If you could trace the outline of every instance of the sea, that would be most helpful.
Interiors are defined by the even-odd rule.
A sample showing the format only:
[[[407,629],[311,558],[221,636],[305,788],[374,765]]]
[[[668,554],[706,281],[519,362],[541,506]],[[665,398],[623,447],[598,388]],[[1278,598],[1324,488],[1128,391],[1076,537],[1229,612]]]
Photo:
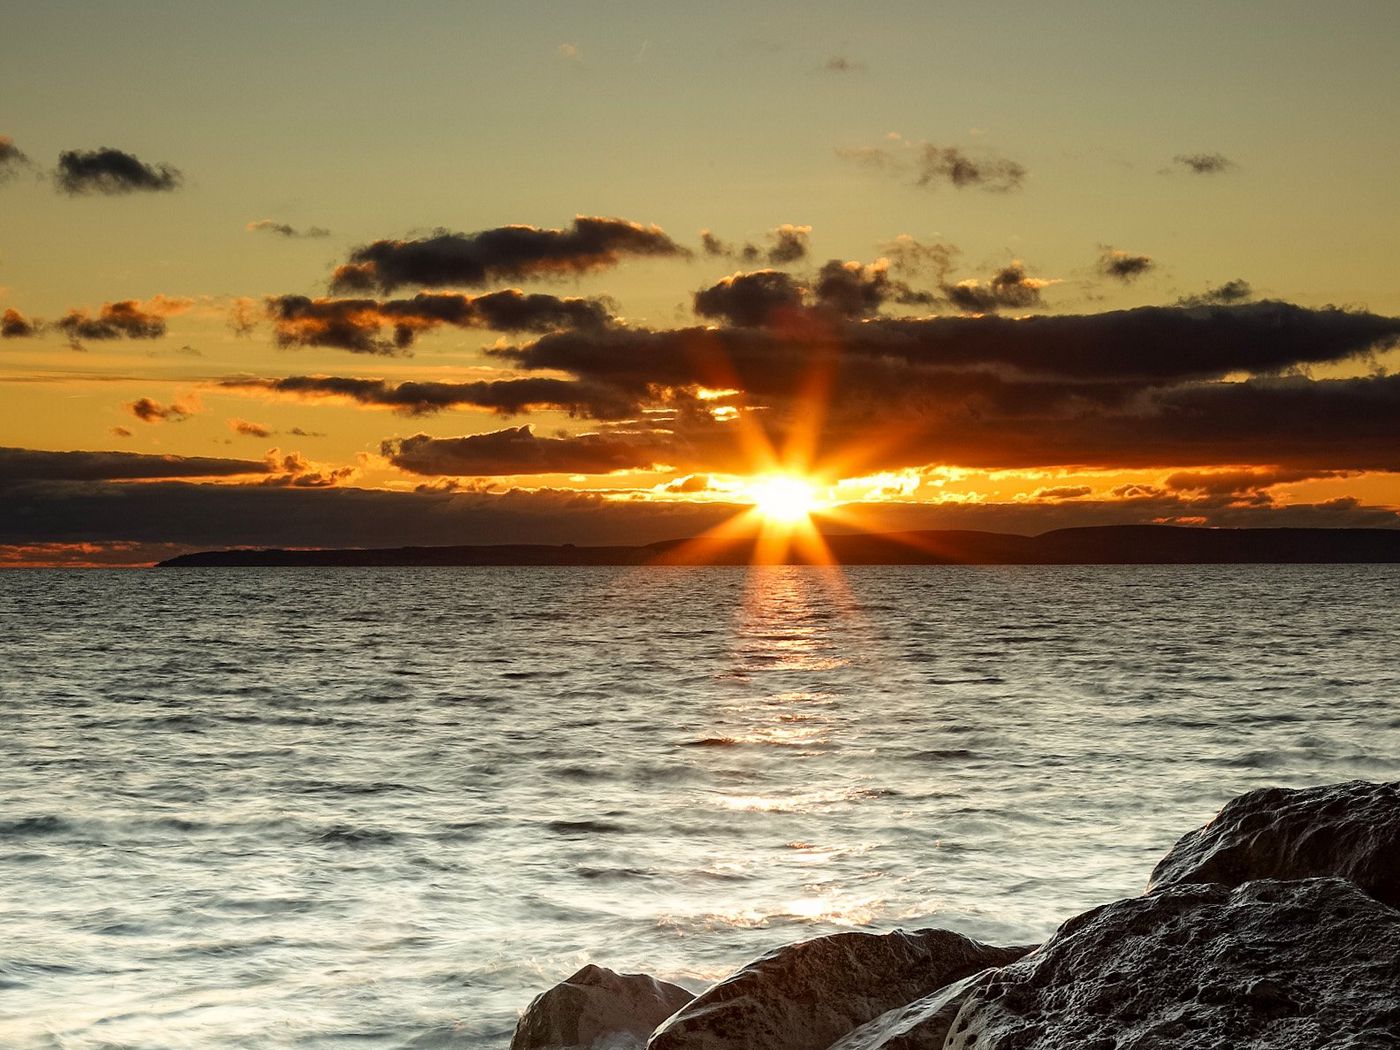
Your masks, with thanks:
[[[776,945],[838,931],[944,927],[995,943],[1035,943],[1082,909],[1142,892],[1158,857],[1236,794],[1256,787],[1400,778],[1400,566],[1206,566],[17,570],[0,573],[0,1046],[24,1048],[506,1048],[521,1008],[587,962],[702,988]]]

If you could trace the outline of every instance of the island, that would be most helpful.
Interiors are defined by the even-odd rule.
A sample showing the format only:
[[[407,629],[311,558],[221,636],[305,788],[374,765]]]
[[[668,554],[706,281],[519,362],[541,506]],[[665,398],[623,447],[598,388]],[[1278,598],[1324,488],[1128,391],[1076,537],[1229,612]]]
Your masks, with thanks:
[[[832,561],[844,565],[956,565],[1400,563],[1400,529],[1256,528],[1213,528],[1159,525],[1128,525],[1059,529],[1032,536],[963,530],[828,534],[822,538]],[[534,545],[518,544],[330,549],[231,549],[184,554],[158,563],[163,568],[232,567],[550,566],[745,565],[755,562],[756,538],[720,539],[701,537],[633,546]],[[809,547],[792,546],[778,559],[781,564],[806,564],[814,561]]]

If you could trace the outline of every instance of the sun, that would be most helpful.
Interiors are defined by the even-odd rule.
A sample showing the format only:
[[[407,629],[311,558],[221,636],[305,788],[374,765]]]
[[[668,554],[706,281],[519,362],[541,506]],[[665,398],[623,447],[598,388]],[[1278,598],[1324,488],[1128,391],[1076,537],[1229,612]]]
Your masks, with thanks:
[[[757,512],[764,520],[777,524],[792,525],[806,521],[819,506],[818,490],[810,481],[791,475],[771,475],[754,479],[746,488],[748,498],[752,501]]]

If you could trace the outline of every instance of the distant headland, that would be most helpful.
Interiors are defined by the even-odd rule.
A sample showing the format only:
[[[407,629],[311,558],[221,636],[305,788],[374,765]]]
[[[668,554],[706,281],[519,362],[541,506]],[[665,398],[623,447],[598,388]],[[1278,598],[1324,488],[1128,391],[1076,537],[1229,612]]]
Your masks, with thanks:
[[[967,564],[972,565],[1336,563],[1400,563],[1400,529],[1252,528],[1211,528],[1157,525],[1131,525],[1060,529],[1033,536],[975,531],[922,531],[824,535],[832,560],[843,565]],[[755,537],[732,539],[705,538],[667,541],[637,546],[594,546],[517,544],[349,549],[233,549],[186,554],[157,563],[159,567],[593,566],[692,565],[746,565],[755,561]],[[805,564],[812,558],[796,548],[780,559],[783,564]]]

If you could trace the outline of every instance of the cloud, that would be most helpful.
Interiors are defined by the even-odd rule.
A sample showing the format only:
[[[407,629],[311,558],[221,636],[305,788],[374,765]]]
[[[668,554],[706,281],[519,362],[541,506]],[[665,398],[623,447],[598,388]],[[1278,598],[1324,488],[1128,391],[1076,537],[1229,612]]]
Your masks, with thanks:
[[[597,434],[552,438],[536,436],[529,425],[483,434],[452,438],[434,438],[422,433],[407,438],[387,440],[381,445],[381,452],[395,466],[407,472],[426,475],[487,476],[544,474],[604,474],[616,471],[648,468],[657,463],[656,450],[641,442],[621,440]]]
[[[1029,174],[1023,165],[985,150],[973,152],[958,146],[942,146],[926,141],[911,141],[898,134],[890,134],[890,146],[863,146],[836,150],[836,155],[883,174],[895,176],[923,189],[936,189],[943,184],[958,189],[979,189],[994,193],[1007,193],[1021,188]]]
[[[1198,175],[1208,175],[1221,173],[1235,167],[1234,162],[1218,152],[1201,152],[1189,154],[1179,154],[1174,157],[1174,163],[1180,168]]]
[[[1032,495],[1032,500],[1047,501],[1060,501],[1084,498],[1092,494],[1092,488],[1088,486],[1056,486],[1037,489]]]
[[[15,176],[22,169],[33,166],[27,155],[15,145],[13,140],[10,136],[0,135],[0,182],[4,182]]]
[[[298,229],[288,224],[269,219],[263,219],[250,222],[245,227],[250,232],[266,232],[286,238],[322,238],[330,236],[330,230],[319,226],[310,226],[303,229]]]
[[[1129,284],[1142,275],[1154,269],[1157,265],[1152,258],[1146,255],[1137,255],[1109,247],[1105,247],[1099,259],[1098,267],[1101,274]]]
[[[96,314],[80,309],[71,310],[56,322],[55,326],[66,334],[75,345],[82,340],[111,340],[124,337],[132,339],[155,339],[166,335],[166,317],[185,312],[192,304],[191,300],[157,295],[148,301],[126,300],[104,303]]]
[[[1004,193],[1021,188],[1028,175],[1024,165],[986,150],[971,152],[957,146],[941,146],[928,142],[914,142],[892,134],[890,147],[837,148],[837,155],[871,169],[911,180],[913,185],[929,190],[947,184],[959,189],[976,188],[991,192]]]
[[[0,544],[160,544],[156,555],[134,546],[131,563],[170,555],[175,550],[232,547],[373,547],[506,543],[640,544],[697,535],[732,516],[738,508],[723,502],[672,500],[644,502],[562,490],[486,492],[463,486],[431,486],[415,492],[378,491],[348,487],[327,488],[150,481],[137,485],[97,482],[12,483],[0,499]],[[1366,505],[1352,497],[1282,507],[1233,505],[1229,500],[1204,501],[1161,493],[1131,499],[955,504],[867,504],[856,508],[878,531],[928,528],[973,529],[1033,534],[1053,528],[1195,518],[1216,526],[1395,527],[1400,521],[1393,509]]]
[[[28,338],[38,335],[41,327],[38,321],[26,318],[17,309],[7,308],[0,315],[0,338]]]
[[[0,446],[0,482],[48,481],[137,480],[164,478],[217,477],[264,473],[267,467],[263,462],[237,459],[156,455],[111,451],[46,451]]]
[[[353,249],[348,262],[335,270],[332,285],[336,291],[363,291],[373,289],[389,292],[406,285],[437,287],[449,285],[481,286],[499,280],[562,278],[616,266],[625,257],[684,257],[691,254],[656,226],[645,226],[625,219],[577,216],[569,229],[549,229],[522,225],[500,227],[468,234],[439,230],[431,237],[412,240],[381,240]]]
[[[828,58],[824,64],[824,69],[829,72],[841,74],[862,71],[866,68],[864,63],[850,59],[841,55],[833,55]]]
[[[732,247],[720,239],[709,229],[700,230],[702,249],[706,255],[719,257],[730,255],[733,251]]]
[[[691,494],[708,491],[712,488],[712,478],[706,474],[691,474],[676,479],[661,486],[661,491],[673,494]]]
[[[902,234],[879,247],[880,255],[889,260],[891,270],[904,277],[929,279],[938,284],[944,284],[959,250],[955,245],[944,242],[923,242],[908,234]]]
[[[846,326],[837,332],[840,353],[855,377],[875,381],[884,369],[898,369],[901,383],[916,377],[902,370],[938,370],[934,380],[942,383],[948,370],[1011,370],[1023,377],[1074,379],[1100,384],[1130,381],[1145,383],[1222,376],[1234,371],[1277,371],[1303,364],[1343,361],[1400,343],[1400,319],[1338,308],[1310,309],[1282,302],[1266,301],[1230,307],[1184,308],[1158,305],[1093,314],[1036,315],[1014,319],[991,315],[920,318],[878,318]],[[706,383],[717,369],[736,371],[737,377],[774,390],[769,381],[803,369],[811,350],[788,336],[750,328],[653,330],[632,328],[547,334],[529,345],[491,349],[490,353],[529,369],[555,369],[638,388]]]
[[[258,484],[265,487],[316,489],[330,488],[347,483],[357,476],[359,470],[354,467],[330,467],[310,462],[299,452],[284,453],[280,448],[273,448],[266,454],[265,461],[269,475]]]
[[[266,310],[273,323],[278,346],[329,346],[367,354],[395,354],[409,349],[419,334],[445,325],[509,332],[544,332],[561,328],[597,328],[611,323],[610,303],[602,299],[564,298],[510,289],[474,296],[452,293],[420,293],[410,299],[385,300],[322,298],[288,295],[266,299]],[[386,326],[393,330],[392,340],[380,336]]]
[[[253,391],[305,399],[339,398],[372,407],[388,408],[408,416],[425,415],[459,407],[484,409],[507,415],[540,410],[557,410],[576,416],[604,419],[622,418],[639,410],[636,398],[601,383],[541,377],[456,383],[411,381],[394,384],[383,379],[327,376],[291,376],[279,379],[257,378],[235,378],[222,381],[220,387]]]
[[[1233,279],[1199,294],[1180,298],[1176,305],[1187,307],[1218,305],[1231,305],[1247,301],[1253,297],[1253,290],[1250,284],[1242,279]]]
[[[167,164],[147,165],[133,155],[109,146],[90,151],[72,150],[61,152],[55,175],[56,189],[71,195],[97,193],[107,195],[122,195],[134,192],[167,192],[177,188],[184,178],[179,170]]]
[[[635,398],[656,430],[647,452],[683,471],[745,469],[735,429],[719,425],[698,395],[701,387],[739,390],[741,413],[780,447],[814,410],[804,399],[816,368],[827,378],[820,452],[860,460],[862,469],[891,469],[935,463],[992,468],[1116,465],[1182,467],[1248,463],[1293,467],[1390,470],[1400,463],[1400,379],[1313,380],[1269,376],[1301,365],[1358,358],[1400,340],[1400,318],[1266,302],[1232,307],[1148,307],[1093,315],[971,316],[838,321],[813,329],[738,327],[551,333],[528,345],[492,350],[519,368],[554,370]],[[1217,382],[1232,371],[1256,374],[1246,382]]]
[[[173,422],[183,422],[196,412],[196,406],[177,402],[167,405],[163,405],[147,397],[142,397],[126,405],[127,409],[139,420],[146,423]]]
[[[230,418],[227,422],[231,431],[239,435],[265,439],[272,436],[273,431],[265,425],[239,418]]]
[[[774,265],[781,265],[799,261],[806,257],[809,251],[810,225],[799,226],[785,223],[770,232],[769,237],[773,242],[767,253],[767,261]]]
[[[1017,260],[998,272],[984,285],[976,280],[965,280],[952,285],[945,285],[943,290],[950,303],[962,311],[974,313],[989,313],[1004,307],[1022,309],[1039,305],[1041,301],[1040,290],[1056,282],[1028,277],[1021,261]]]
[[[974,158],[957,147],[939,147],[926,142],[922,147],[916,181],[917,185],[930,187],[944,181],[958,188],[976,187],[998,192],[1004,192],[1020,188],[1027,174],[1023,166],[1010,160],[993,156]]]
[[[1342,471],[1311,469],[1244,468],[1206,471],[1181,471],[1170,474],[1163,482],[1164,488],[1169,491],[1238,496],[1255,494],[1276,486],[1313,480],[1347,477],[1350,472]]]
[[[795,279],[785,272],[770,269],[750,272],[737,272],[694,294],[694,310],[697,315],[741,326],[755,326],[768,324],[785,314],[790,314],[803,308],[805,288]]]
[[[105,542],[170,543],[192,548],[235,546],[319,546],[360,547],[474,543],[644,543],[695,535],[729,517],[735,508],[670,501],[644,504],[563,491],[485,493],[469,489],[399,492],[341,487],[318,488],[233,484],[208,485],[154,481],[138,485],[50,482],[12,485],[0,499],[0,545],[42,542]]]
[[[116,426],[111,428],[111,432],[113,436],[124,438],[129,438],[133,436],[133,433],[130,429],[123,426]]]
[[[693,296],[696,315],[743,327],[767,326],[797,319],[802,312],[813,311],[842,318],[874,317],[886,303],[933,305],[938,299],[932,292],[918,291],[904,282],[890,277],[888,260],[880,259],[870,264],[832,259],[823,265],[810,283],[798,280],[786,272],[769,269],[731,274]]]
[[[766,260],[771,266],[786,265],[803,260],[809,254],[811,225],[783,224],[769,231],[765,236],[770,245],[765,249],[751,242],[736,246],[722,240],[707,229],[700,230],[702,251],[708,256],[728,258],[750,263]]]
[[[893,301],[906,304],[931,303],[935,300],[931,293],[918,292],[907,285],[890,277],[888,260],[881,259],[869,264],[833,259],[823,265],[817,276],[814,292],[818,306],[845,317],[854,318],[874,316],[886,302]]]

